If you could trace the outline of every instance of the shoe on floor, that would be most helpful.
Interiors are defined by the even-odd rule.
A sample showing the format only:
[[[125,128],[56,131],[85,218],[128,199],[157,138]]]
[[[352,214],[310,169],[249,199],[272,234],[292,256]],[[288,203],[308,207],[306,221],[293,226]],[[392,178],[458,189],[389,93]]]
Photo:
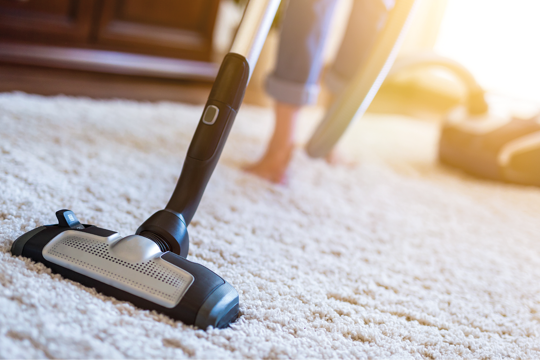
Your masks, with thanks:
[[[464,107],[458,107],[448,115],[447,120],[443,126],[439,143],[439,158],[442,163],[461,169],[468,173],[479,177],[520,184],[540,186],[540,114],[528,119],[498,116],[490,112],[480,115],[470,115]]]

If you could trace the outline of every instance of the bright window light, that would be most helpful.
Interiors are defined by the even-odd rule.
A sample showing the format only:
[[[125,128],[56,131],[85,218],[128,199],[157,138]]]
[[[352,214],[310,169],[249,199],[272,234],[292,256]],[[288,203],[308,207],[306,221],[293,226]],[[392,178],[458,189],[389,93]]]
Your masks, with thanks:
[[[448,0],[447,10],[441,26],[440,33],[435,49],[439,53],[452,58],[460,62],[472,71],[482,85],[490,91],[540,103],[540,0]]]

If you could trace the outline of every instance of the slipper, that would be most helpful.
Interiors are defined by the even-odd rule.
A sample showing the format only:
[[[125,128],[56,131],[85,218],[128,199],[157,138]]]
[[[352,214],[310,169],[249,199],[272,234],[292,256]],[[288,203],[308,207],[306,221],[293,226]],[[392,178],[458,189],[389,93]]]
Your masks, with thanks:
[[[480,177],[494,180],[529,185],[540,186],[540,114],[528,119],[515,118],[497,115],[491,111],[477,115],[472,115],[463,107],[458,107],[448,115],[447,120],[443,126],[439,143],[439,158],[442,163],[459,168],[470,174]]]

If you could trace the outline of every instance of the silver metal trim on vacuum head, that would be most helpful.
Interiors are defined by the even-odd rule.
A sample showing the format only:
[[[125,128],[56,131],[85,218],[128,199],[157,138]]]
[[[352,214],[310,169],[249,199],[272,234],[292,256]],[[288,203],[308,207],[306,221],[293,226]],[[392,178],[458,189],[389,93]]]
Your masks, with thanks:
[[[68,230],[60,234],[50,241],[43,249],[43,257],[48,261],[107,284],[165,307],[172,308],[177,305],[193,282],[194,278],[191,274],[161,258],[163,254],[155,243],[149,239],[138,235],[121,238],[117,233],[108,238],[72,230]]]

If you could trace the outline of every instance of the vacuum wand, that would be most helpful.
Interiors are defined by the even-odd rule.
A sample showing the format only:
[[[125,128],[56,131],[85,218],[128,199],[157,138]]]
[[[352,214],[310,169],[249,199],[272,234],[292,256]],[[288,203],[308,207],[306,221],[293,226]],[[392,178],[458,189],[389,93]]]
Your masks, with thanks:
[[[166,208],[181,214],[187,226],[194,215],[209,180],[218,161],[242,101],[249,77],[249,64],[243,56],[229,52],[224,59],[221,66],[188,151],[179,180]]]
[[[269,30],[282,0],[258,0],[254,1],[250,1],[246,7],[241,23],[229,52],[241,55],[247,59],[250,69],[249,78],[250,78],[261,51],[266,39]]]
[[[187,154],[181,174],[174,192],[166,208],[182,215],[187,226],[195,213],[204,191],[218,161],[244,96],[245,91],[267,35],[281,0],[255,0],[247,4],[242,21],[229,54],[226,55],[222,63]]]

